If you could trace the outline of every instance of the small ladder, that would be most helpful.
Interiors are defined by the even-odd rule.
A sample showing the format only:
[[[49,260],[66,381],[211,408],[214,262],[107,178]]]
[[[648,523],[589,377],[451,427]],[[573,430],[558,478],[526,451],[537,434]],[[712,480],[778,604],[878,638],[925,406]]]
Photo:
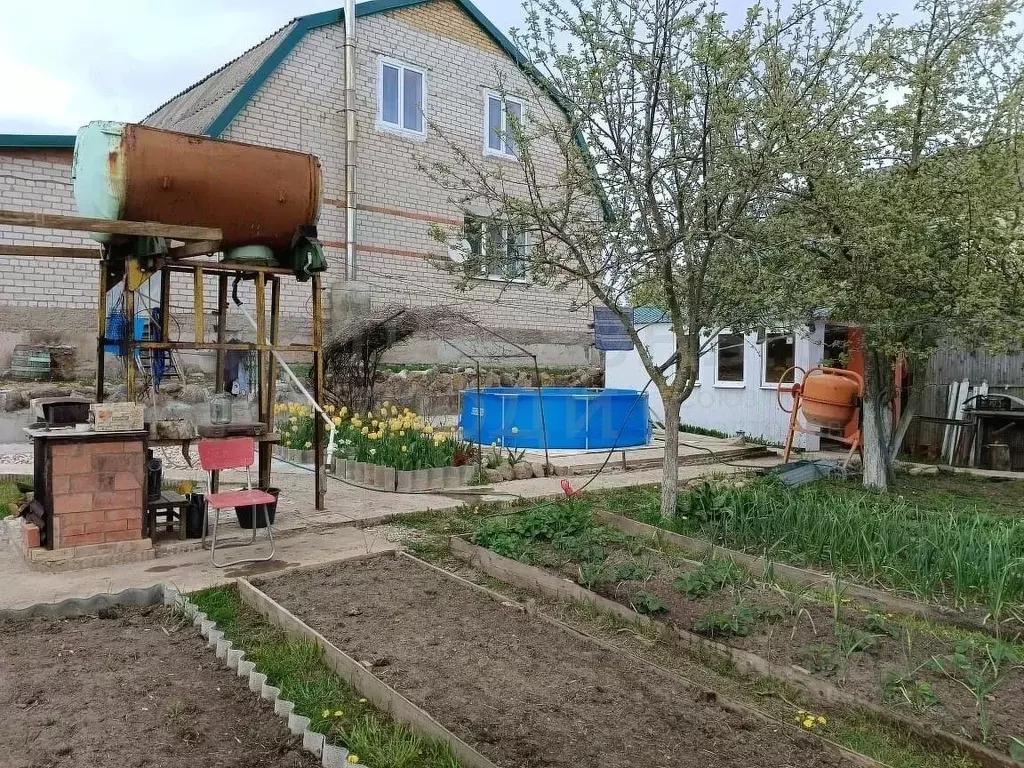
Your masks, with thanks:
[[[135,364],[138,371],[150,385],[154,386],[153,369],[153,349],[142,348],[135,351]],[[169,363],[164,372],[164,381],[170,376],[177,376],[182,385],[186,384],[185,376],[176,351],[171,349],[168,357]],[[147,321],[143,327],[143,334],[140,341],[152,341],[151,326],[151,321]]]

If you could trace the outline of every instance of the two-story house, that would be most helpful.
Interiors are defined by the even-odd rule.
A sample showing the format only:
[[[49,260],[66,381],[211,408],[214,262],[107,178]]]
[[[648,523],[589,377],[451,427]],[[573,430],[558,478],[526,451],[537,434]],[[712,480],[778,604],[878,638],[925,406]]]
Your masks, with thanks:
[[[319,232],[329,259],[325,303],[335,317],[358,306],[448,304],[513,341],[527,344],[548,364],[581,364],[591,358],[588,309],[575,310],[581,294],[536,284],[514,258],[497,261],[479,253],[469,291],[458,291],[455,279],[430,261],[446,249],[430,236],[430,225],[461,226],[463,217],[446,193],[430,181],[417,164],[451,161],[451,143],[508,173],[517,163],[507,124],[511,116],[528,120],[531,112],[558,113],[557,104],[525,67],[520,52],[467,0],[371,0],[355,5],[356,212],[354,281],[345,271],[346,206],[345,21],[342,9],[299,17],[218,70],[160,106],[141,122],[157,127],[315,153],[321,160],[325,182]],[[5,277],[0,294],[0,364],[15,332],[62,329],[81,335],[93,322],[92,263],[3,257],[3,244],[26,242],[30,235],[0,229],[0,267]],[[0,207],[73,213],[69,173],[71,137],[0,136]],[[427,362],[457,359],[460,352],[440,339],[423,339],[401,352],[405,360]],[[292,333],[302,333],[308,295],[298,290],[282,304],[285,320],[294,319]],[[499,240],[512,256],[529,247],[529,234],[503,231]],[[495,239],[482,237],[473,246],[483,249]],[[552,180],[559,167],[552,154]],[[478,342],[484,349],[494,349],[494,343]],[[467,336],[481,334],[468,326]]]

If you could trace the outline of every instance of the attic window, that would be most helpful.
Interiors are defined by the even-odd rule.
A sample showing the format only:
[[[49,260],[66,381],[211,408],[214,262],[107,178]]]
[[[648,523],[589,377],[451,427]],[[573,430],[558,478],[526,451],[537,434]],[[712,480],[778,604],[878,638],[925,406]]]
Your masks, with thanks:
[[[486,127],[485,154],[514,158],[518,150],[514,134],[515,126],[521,131],[525,112],[524,102],[495,93],[487,93],[486,100],[485,129]]]
[[[381,128],[422,137],[425,136],[426,84],[425,74],[422,70],[398,61],[387,59],[381,59],[379,86],[379,106],[378,123]]]

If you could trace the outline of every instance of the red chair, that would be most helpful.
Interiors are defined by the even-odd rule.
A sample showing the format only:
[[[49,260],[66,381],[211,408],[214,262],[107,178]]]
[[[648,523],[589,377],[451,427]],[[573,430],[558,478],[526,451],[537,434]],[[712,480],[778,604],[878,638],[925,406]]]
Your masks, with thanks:
[[[210,549],[212,565],[219,568],[245,563],[271,560],[275,553],[275,544],[267,505],[277,501],[274,496],[264,491],[252,488],[250,470],[254,460],[254,441],[249,437],[235,437],[223,439],[205,439],[197,442],[201,469],[211,473],[209,488],[212,488],[213,472],[245,468],[246,474],[246,484],[244,489],[207,494],[202,534],[202,546],[206,549],[206,537],[209,508],[214,510],[212,538]],[[217,542],[217,529],[220,508],[247,506],[254,506],[252,536],[245,546],[255,543],[257,527],[256,516],[262,509],[266,529],[271,546],[269,555],[262,557],[245,558],[219,564],[215,558]]]

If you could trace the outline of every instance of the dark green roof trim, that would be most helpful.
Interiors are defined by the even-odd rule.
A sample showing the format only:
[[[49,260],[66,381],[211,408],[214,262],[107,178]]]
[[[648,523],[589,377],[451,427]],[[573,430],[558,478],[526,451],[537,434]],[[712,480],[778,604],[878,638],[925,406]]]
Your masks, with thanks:
[[[206,135],[219,138],[255,94],[310,30],[344,21],[343,7],[296,18],[291,29],[274,50],[253,73],[207,128]],[[564,96],[539,72],[513,43],[469,0],[455,0],[490,36],[498,45],[559,107],[568,116],[572,115]],[[355,4],[356,19],[382,12],[420,5],[433,0],[369,0]],[[574,136],[596,180],[597,174],[593,159],[581,133],[577,130]],[[599,181],[597,185],[605,221],[614,221],[614,214]]]
[[[13,148],[74,148],[76,136],[72,135],[40,134],[0,134],[0,147]]]

